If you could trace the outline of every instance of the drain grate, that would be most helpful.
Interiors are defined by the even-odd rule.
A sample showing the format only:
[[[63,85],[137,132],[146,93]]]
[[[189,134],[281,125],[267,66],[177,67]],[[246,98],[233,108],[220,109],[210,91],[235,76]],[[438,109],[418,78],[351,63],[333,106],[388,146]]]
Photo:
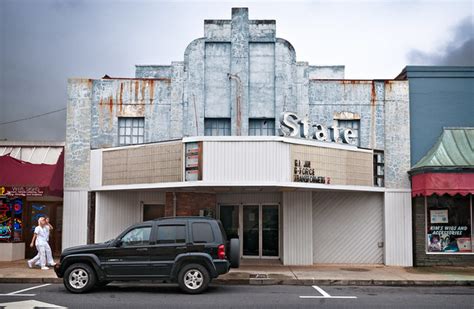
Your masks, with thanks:
[[[250,277],[252,279],[268,279],[268,275],[266,274],[251,274]]]

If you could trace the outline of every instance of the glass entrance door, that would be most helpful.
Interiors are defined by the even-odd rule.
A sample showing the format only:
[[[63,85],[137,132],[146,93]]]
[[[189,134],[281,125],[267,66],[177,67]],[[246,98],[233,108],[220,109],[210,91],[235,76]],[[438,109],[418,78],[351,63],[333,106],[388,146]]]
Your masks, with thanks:
[[[260,226],[259,205],[244,205],[243,208],[243,256],[260,256],[260,249],[259,251],[260,243]]]
[[[239,238],[241,245],[241,256],[249,258],[279,258],[280,254],[280,225],[279,204],[257,204],[241,205],[220,205],[219,210],[219,217],[222,223],[228,239],[235,238]]]
[[[279,257],[279,205],[261,205],[262,217],[262,250],[261,255],[271,257]]]
[[[221,205],[220,208],[220,216],[219,216],[225,231],[228,239],[235,238],[239,238],[239,205]]]

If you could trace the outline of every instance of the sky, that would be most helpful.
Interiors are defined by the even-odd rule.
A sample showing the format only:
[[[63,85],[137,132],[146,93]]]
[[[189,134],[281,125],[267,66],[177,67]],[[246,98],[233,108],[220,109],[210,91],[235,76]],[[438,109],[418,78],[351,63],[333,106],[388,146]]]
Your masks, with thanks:
[[[134,64],[169,64],[173,61],[182,61],[185,48],[194,39],[203,36],[203,19],[231,19],[231,7],[248,7],[250,19],[276,19],[277,36],[288,40],[295,48],[298,61],[306,61],[313,65],[344,65],[347,79],[393,79],[408,65],[474,65],[474,0],[430,1],[412,0],[370,1],[330,0],[312,1],[212,1],[88,0],[0,0],[0,139],[65,141],[67,77],[100,78],[106,74],[116,77],[134,77]],[[45,116],[21,121],[16,121],[51,112]]]

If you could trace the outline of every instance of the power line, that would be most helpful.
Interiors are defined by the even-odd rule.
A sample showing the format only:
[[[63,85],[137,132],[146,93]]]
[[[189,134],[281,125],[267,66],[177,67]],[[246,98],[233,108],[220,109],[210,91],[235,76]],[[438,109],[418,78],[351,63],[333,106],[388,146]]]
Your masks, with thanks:
[[[25,118],[15,120],[6,122],[0,123],[0,125],[4,125],[14,123],[23,121],[37,118],[51,114],[63,111],[67,109],[68,108],[64,108],[56,110],[41,114],[32,116]]]

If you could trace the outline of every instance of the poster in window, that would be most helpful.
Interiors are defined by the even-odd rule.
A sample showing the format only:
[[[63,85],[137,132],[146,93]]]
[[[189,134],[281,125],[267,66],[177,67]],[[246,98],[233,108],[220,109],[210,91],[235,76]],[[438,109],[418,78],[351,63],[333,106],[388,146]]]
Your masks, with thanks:
[[[448,210],[446,209],[442,209],[444,210],[430,210],[430,213],[431,223],[448,223]]]

